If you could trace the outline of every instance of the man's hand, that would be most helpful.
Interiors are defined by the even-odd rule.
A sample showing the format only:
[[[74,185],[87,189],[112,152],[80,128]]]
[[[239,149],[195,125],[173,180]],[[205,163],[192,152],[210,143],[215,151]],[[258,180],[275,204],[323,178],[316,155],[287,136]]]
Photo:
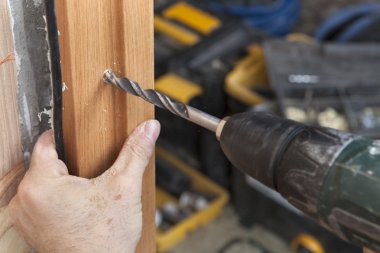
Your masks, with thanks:
[[[97,178],[90,180],[69,175],[66,165],[58,159],[51,131],[44,133],[39,139],[34,149],[30,167],[19,187],[17,194],[10,203],[9,208],[10,215],[16,228],[32,247],[41,253],[55,253],[59,252],[82,253],[110,252],[115,253],[124,252],[133,253],[141,236],[142,224],[142,213],[141,196],[143,175],[154,149],[155,143],[160,131],[160,127],[157,121],[152,120],[141,124],[128,138],[118,158],[109,170]]]

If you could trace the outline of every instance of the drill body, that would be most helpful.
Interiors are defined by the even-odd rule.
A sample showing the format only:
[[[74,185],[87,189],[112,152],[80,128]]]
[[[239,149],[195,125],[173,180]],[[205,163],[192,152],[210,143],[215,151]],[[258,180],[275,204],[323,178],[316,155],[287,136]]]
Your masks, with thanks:
[[[222,149],[231,162],[239,169],[271,188],[277,191],[293,205],[342,238],[375,250],[380,250],[380,141],[372,140],[355,135],[331,129],[311,127],[293,121],[262,113],[244,113],[235,115],[226,121],[219,137]]]

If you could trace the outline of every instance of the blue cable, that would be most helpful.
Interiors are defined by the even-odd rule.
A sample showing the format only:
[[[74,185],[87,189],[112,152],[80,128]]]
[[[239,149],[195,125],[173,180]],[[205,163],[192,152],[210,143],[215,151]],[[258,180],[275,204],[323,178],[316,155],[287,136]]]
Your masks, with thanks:
[[[278,0],[273,3],[268,4],[264,4],[249,6],[243,6],[239,5],[233,6],[228,6],[224,4],[209,0],[209,5],[212,10],[216,11],[223,12],[243,18],[251,25],[260,29],[270,34],[275,35],[284,35],[290,32],[295,24],[298,20],[300,16],[301,9],[301,5],[300,0]]]
[[[364,4],[352,6],[344,9],[338,12],[326,20],[316,31],[314,37],[319,40],[324,40],[336,29],[343,25],[347,22],[352,19],[358,18],[367,14],[375,12],[380,10],[380,4],[368,3],[370,4]]]
[[[267,33],[277,35],[285,35],[291,31],[295,23],[299,18],[301,12],[301,8],[296,5],[286,5],[282,11],[282,13],[286,13],[286,15],[279,15],[278,13],[274,13],[265,17],[258,19],[254,17],[248,20],[250,24],[258,28],[266,31]],[[292,16],[294,18],[288,18]]]
[[[245,6],[228,6],[230,7],[224,6],[220,6],[220,9],[229,12],[229,13],[241,16],[264,15],[269,15],[281,9],[289,3],[289,0],[280,0],[270,4],[265,5]],[[215,4],[214,2],[214,6],[219,5],[221,4]]]
[[[379,14],[377,13],[378,14],[374,14],[366,16],[358,20],[354,23],[347,29],[341,34],[339,36],[336,41],[336,42],[341,43],[346,43],[350,41],[354,37],[364,29],[369,26],[375,22],[377,22],[379,18]]]

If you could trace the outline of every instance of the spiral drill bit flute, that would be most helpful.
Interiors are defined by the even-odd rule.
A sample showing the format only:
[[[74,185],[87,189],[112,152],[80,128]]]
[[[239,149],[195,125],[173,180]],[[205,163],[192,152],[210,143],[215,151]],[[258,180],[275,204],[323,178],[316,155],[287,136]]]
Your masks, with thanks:
[[[103,78],[104,82],[110,84],[114,85],[130,94],[140,97],[149,102],[160,108],[165,109],[176,115],[201,126],[214,132],[216,131],[221,120],[217,118],[188,105],[171,100],[170,98],[154,90],[150,89],[145,90],[136,82],[130,80],[124,77],[120,77],[116,76],[114,72],[108,69],[104,73]]]

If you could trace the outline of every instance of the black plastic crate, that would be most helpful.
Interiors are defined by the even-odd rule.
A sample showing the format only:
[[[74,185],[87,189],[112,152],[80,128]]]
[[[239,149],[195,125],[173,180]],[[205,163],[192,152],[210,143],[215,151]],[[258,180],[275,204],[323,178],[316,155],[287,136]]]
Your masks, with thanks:
[[[309,114],[314,112],[318,114],[328,109],[335,110],[338,118],[340,113],[346,119],[348,127],[340,130],[346,130],[372,137],[380,137],[380,124],[375,124],[376,121],[380,121],[380,114],[375,112],[380,106],[380,45],[370,44],[347,45],[335,44],[310,44],[290,42],[277,40],[265,43],[265,53],[272,87],[275,91],[282,110],[282,115],[289,116],[289,109],[297,108]],[[322,125],[315,121],[305,122],[314,125]],[[316,115],[317,120],[320,115]]]

